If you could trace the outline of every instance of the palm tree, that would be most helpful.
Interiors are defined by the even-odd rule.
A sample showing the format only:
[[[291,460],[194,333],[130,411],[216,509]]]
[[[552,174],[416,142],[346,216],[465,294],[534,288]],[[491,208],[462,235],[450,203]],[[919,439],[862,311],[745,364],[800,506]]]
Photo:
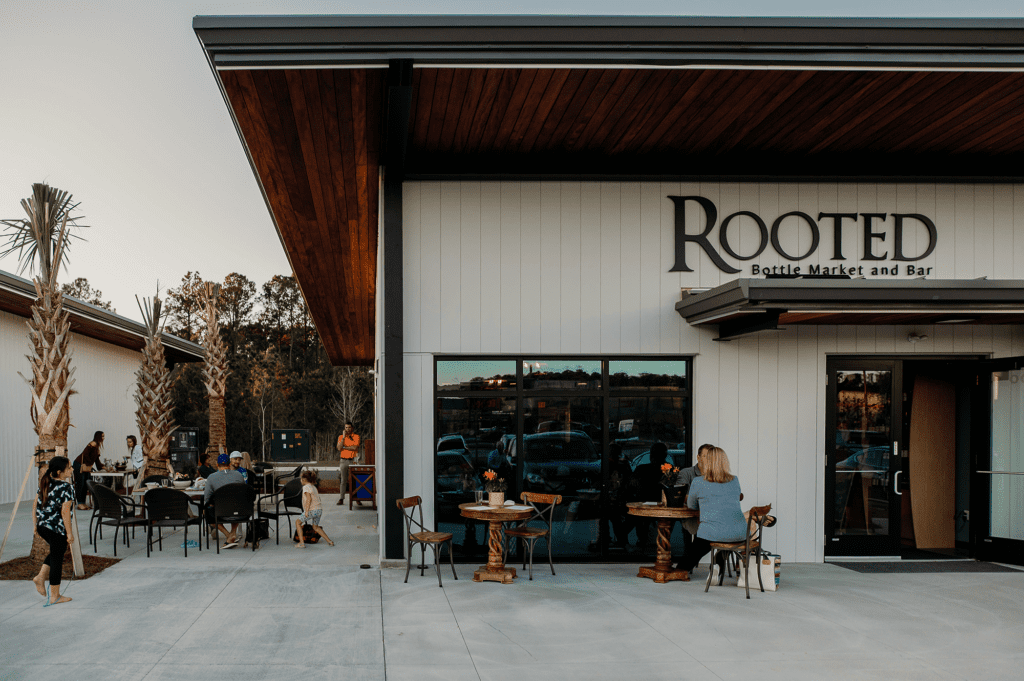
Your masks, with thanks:
[[[149,475],[166,473],[170,437],[175,428],[171,390],[173,383],[170,371],[167,367],[162,340],[164,321],[161,317],[161,302],[158,294],[151,300],[137,301],[141,312],[146,330],[146,338],[142,361],[136,373],[137,381],[135,400],[137,405],[136,418],[146,459],[145,469],[139,477],[140,481]]]
[[[78,227],[79,216],[72,216],[79,204],[73,203],[71,194],[42,183],[35,183],[31,197],[22,200],[21,205],[26,214],[25,218],[0,220],[8,239],[0,257],[16,252],[21,265],[19,273],[28,269],[32,270],[36,297],[31,307],[32,317],[27,321],[32,352],[28,357],[32,371],[32,378],[23,377],[30,386],[32,395],[30,413],[38,439],[37,462],[41,466],[59,451],[66,453],[68,429],[70,425],[69,397],[73,394],[74,370],[71,364],[69,312],[63,309],[63,296],[56,280],[61,265],[67,266],[71,234],[68,227]],[[48,552],[48,545],[35,533],[30,557],[41,560]]]
[[[215,453],[226,447],[226,424],[225,405],[226,383],[229,372],[227,346],[219,331],[218,302],[221,286],[210,282],[205,282],[203,293],[206,329],[204,339],[204,379],[209,401],[209,446],[208,450]]]

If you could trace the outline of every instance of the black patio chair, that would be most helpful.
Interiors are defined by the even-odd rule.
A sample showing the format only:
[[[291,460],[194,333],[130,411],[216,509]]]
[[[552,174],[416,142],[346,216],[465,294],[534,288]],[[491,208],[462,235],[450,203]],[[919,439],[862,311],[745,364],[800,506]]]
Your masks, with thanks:
[[[154,527],[158,530],[157,544],[162,552],[162,528],[167,527],[184,527],[184,554],[187,558],[188,540],[188,526],[196,525],[200,526],[199,537],[199,549],[202,550],[202,515],[191,516],[189,512],[189,506],[194,504],[199,510],[199,504],[190,499],[188,495],[179,490],[166,488],[158,488],[149,490],[145,493],[144,500],[147,516],[147,557],[151,556],[151,548],[154,541],[152,536]]]
[[[273,510],[266,510],[260,507],[257,514],[260,519],[275,519],[276,544],[280,544],[279,523],[281,517],[285,518],[290,531],[291,524],[288,519],[292,516],[298,516],[302,514],[302,481],[297,479],[288,481],[282,489],[276,494],[270,494],[259,497],[258,505],[269,499],[273,504]]]
[[[127,548],[131,548],[127,530],[131,526],[134,535],[134,528],[145,525],[147,519],[135,516],[139,505],[131,499],[118,494],[108,487],[86,481],[94,500],[94,512],[90,522],[90,535],[94,547],[94,551],[98,551],[96,535],[102,538],[101,529],[103,525],[115,527],[114,544],[114,555],[117,556],[117,537],[119,529],[124,528],[122,538]],[[96,524],[93,530],[93,520]]]
[[[300,465],[290,473],[278,476],[275,476],[274,481],[275,489],[281,487],[283,483],[293,479],[298,480],[304,465]]]
[[[216,532],[216,526],[222,524],[244,524],[248,527],[252,520],[255,510],[256,493],[254,489],[245,483],[233,483],[216,490],[212,495],[207,505],[209,512],[207,519],[208,528],[215,529],[217,554],[220,550],[219,532]],[[207,533],[207,547],[209,544],[209,533]],[[257,542],[253,542],[253,552]]]

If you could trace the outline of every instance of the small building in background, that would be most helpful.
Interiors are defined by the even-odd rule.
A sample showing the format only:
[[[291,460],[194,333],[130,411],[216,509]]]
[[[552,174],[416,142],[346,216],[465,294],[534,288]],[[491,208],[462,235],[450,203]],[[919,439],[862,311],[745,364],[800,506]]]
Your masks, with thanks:
[[[106,434],[104,457],[112,460],[126,455],[125,438],[131,434],[139,436],[135,418],[135,374],[141,362],[146,333],[141,323],[66,296],[63,304],[70,313],[72,336],[71,347],[76,393],[70,397],[71,427],[68,436],[69,457],[76,457],[99,429]],[[29,412],[31,392],[20,374],[30,375],[30,365],[26,356],[31,350],[26,321],[30,316],[36,290],[30,280],[0,271],[0,504],[14,502],[38,439],[33,429]],[[167,361],[171,364],[203,361],[203,349],[199,345],[165,333],[163,339]],[[35,489],[31,483],[26,488],[24,499],[30,499]]]

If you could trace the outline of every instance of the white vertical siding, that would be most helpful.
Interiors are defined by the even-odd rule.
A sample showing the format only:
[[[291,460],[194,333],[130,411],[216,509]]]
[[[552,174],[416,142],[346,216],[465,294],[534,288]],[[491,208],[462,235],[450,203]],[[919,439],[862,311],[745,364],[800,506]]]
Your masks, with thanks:
[[[128,434],[136,434],[134,394],[135,374],[141,359],[140,353],[73,333],[71,342],[76,394],[70,398],[71,420],[73,426],[69,431],[68,445],[71,458],[77,456],[98,429],[106,433],[105,458],[119,458],[125,454],[124,439]],[[0,312],[0,438],[0,503],[14,502],[37,441],[29,416],[30,391],[18,373],[29,375],[30,369],[26,355],[30,349],[25,319],[5,312]],[[34,490],[31,479],[24,498],[29,499]]]
[[[674,207],[667,195],[704,196],[717,204],[719,220],[741,209],[759,214],[769,229],[779,214],[799,210],[817,219],[819,213],[921,213],[933,219],[940,233],[935,252],[915,265],[934,268],[928,278],[1024,278],[1024,239],[1014,238],[1018,221],[1024,230],[1024,187],[1005,185],[770,183],[415,182],[405,184],[405,257],[406,493],[423,495],[430,516],[433,454],[433,354],[694,354],[694,444],[713,441],[729,452],[749,503],[773,503],[784,521],[768,545],[797,562],[823,559],[825,364],[829,354],[960,354],[1024,355],[1024,333],[1019,327],[946,325],[802,326],[727,343],[714,342],[715,330],[689,327],[673,309],[683,287],[712,287],[749,274],[751,265],[791,265],[769,246],[757,260],[732,263],[743,272],[724,275],[695,245],[686,254],[693,272],[669,272],[675,261]],[[759,237],[755,221],[744,216],[730,224],[729,240],[736,251],[747,256],[757,248]],[[810,229],[792,217],[780,225],[780,238],[788,252],[802,255],[810,246]],[[820,220],[820,246],[798,265],[834,266],[832,219]],[[864,247],[860,221],[844,220],[840,247],[848,263],[858,260]],[[928,240],[924,227],[909,219],[905,224],[907,255],[922,253]],[[887,237],[872,244],[876,253],[893,254],[892,218],[876,224]],[[703,230],[703,215],[696,203],[686,203],[688,233]],[[906,341],[911,331],[928,337],[914,345]]]

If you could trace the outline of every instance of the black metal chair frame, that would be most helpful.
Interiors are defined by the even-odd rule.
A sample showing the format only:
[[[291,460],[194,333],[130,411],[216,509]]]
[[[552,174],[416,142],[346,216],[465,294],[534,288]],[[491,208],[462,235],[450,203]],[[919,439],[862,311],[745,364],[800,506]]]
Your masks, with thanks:
[[[292,479],[299,479],[303,466],[301,463],[297,468],[290,473],[274,477],[275,490],[279,487],[283,487],[282,481],[289,481]]]
[[[184,527],[184,554],[187,558],[188,540],[188,526],[193,525],[199,525],[199,550],[202,551],[202,530],[203,520],[200,503],[191,499],[188,495],[179,490],[170,488],[157,488],[146,491],[144,501],[147,517],[147,557],[151,556],[151,550],[154,540],[152,535],[154,527],[158,530],[157,544],[162,552],[162,527]],[[200,512],[197,516],[189,516],[189,505],[195,505]]]
[[[247,530],[251,524],[255,511],[256,491],[246,483],[233,483],[218,489],[213,493],[207,505],[212,511],[213,520],[212,525],[207,519],[208,529],[213,529],[216,537],[215,541],[218,555],[220,550],[220,533],[216,530],[216,526],[222,524],[245,524]],[[255,551],[257,541],[252,543],[252,550]],[[209,548],[209,532],[207,532],[207,548]]]
[[[298,516],[302,514],[302,480],[289,480],[281,490],[277,493],[260,496],[257,501],[258,511],[256,516],[260,519],[275,519],[276,544],[280,544],[279,521],[281,517],[289,518],[293,516]],[[265,510],[259,505],[267,500],[273,500],[275,511]],[[289,486],[293,486],[290,494]],[[283,503],[284,511],[280,510]],[[289,535],[291,525],[289,520]]]
[[[89,529],[94,551],[98,553],[97,535],[102,539],[102,525],[115,526],[114,545],[114,555],[117,556],[117,535],[122,526],[125,530],[121,536],[127,548],[131,548],[127,530],[131,526],[134,536],[134,528],[146,524],[146,519],[135,515],[140,505],[131,499],[119,495],[111,489],[105,486],[97,484],[90,480],[87,484],[94,501],[94,510]],[[94,531],[93,526],[94,519],[96,523]]]
[[[458,579],[454,566],[453,551],[453,535],[449,533],[442,533],[429,530],[423,525],[422,500],[420,496],[396,500],[397,507],[402,511],[407,531],[407,568],[405,579],[406,584],[411,568],[411,558],[413,547],[418,543],[421,547],[421,559],[419,567],[423,577],[425,568],[425,546],[430,545],[434,553],[434,563],[439,583],[439,587],[443,587],[439,561],[440,551],[443,545],[447,544],[449,551],[449,557],[454,579]],[[418,527],[418,531],[413,530]]]
[[[529,580],[532,580],[533,557],[535,544],[540,539],[545,539],[548,547],[549,563],[552,575],[556,574],[553,564],[552,553],[552,547],[553,513],[556,506],[561,503],[562,499],[561,495],[524,492],[520,495],[522,500],[533,508],[534,514],[529,518],[507,529],[503,527],[503,533],[506,538],[503,550],[507,556],[509,549],[509,538],[521,540],[527,548],[529,559]],[[546,523],[546,530],[534,527],[529,527],[529,523],[540,521]],[[527,567],[527,552],[523,554],[523,569]]]
[[[710,557],[710,569],[705,589],[707,593],[711,584],[717,555],[723,553],[735,556],[744,567],[746,599],[749,599],[749,585],[751,580],[750,569],[750,558],[754,556],[760,591],[764,591],[760,568],[760,563],[762,554],[761,543],[762,530],[769,517],[768,513],[771,509],[771,504],[759,507],[754,507],[750,509],[745,540],[742,546],[738,546],[739,542],[733,543],[733,547],[717,546],[715,544],[729,544],[722,542],[712,542]],[[720,570],[718,586],[722,585],[724,578],[724,571]]]

